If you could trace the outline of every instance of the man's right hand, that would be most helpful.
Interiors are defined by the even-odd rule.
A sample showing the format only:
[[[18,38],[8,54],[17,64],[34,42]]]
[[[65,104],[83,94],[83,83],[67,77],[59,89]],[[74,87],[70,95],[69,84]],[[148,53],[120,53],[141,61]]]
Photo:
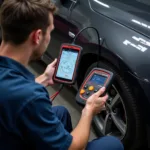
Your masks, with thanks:
[[[93,94],[93,95],[89,97],[83,110],[82,109],[82,114],[79,122],[75,129],[71,132],[72,137],[73,135],[73,140],[71,146],[70,144],[69,150],[81,150],[85,149],[86,145],[87,145],[90,133],[91,124],[93,116],[99,113],[100,113],[104,106],[106,101],[108,98],[108,96],[106,95],[102,97],[99,97],[104,93],[105,89],[106,88],[102,88],[97,92]]]
[[[92,113],[93,116],[101,112],[102,108],[103,109],[107,99],[108,99],[108,95],[106,95],[102,97],[100,97],[105,91],[105,87],[102,88],[87,99],[85,108],[83,108],[87,111],[89,112],[87,113]]]

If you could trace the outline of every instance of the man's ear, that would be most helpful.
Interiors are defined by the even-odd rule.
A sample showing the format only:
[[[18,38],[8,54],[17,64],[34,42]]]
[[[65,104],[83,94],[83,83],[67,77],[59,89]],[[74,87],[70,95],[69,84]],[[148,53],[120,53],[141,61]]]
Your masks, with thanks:
[[[35,30],[32,35],[32,39],[33,43],[38,45],[40,42],[42,38],[42,30],[38,29],[39,30]]]

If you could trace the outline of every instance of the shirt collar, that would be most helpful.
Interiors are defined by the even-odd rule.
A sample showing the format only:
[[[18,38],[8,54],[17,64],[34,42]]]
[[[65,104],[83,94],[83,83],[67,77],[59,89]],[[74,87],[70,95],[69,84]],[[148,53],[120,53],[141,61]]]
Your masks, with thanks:
[[[0,66],[10,68],[20,73],[26,78],[30,80],[35,80],[35,79],[34,75],[21,64],[18,62],[10,58],[4,56],[0,56]]]

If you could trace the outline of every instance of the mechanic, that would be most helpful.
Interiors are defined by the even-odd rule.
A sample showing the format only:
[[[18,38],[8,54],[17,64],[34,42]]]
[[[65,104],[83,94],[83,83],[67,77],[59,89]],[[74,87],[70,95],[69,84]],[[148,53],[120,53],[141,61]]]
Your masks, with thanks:
[[[48,66],[43,74],[35,79],[35,77],[26,68],[29,63],[30,62],[40,58],[47,48],[50,41],[50,33],[54,30],[53,17],[56,9],[55,5],[50,2],[50,0],[5,0],[1,6],[0,21],[2,32],[2,41],[0,49],[0,150],[44,150],[81,150],[85,149],[90,150],[123,150],[123,146],[119,140],[114,137],[109,136],[101,138],[88,142],[91,124],[93,116],[100,112],[104,105],[108,97],[106,94],[104,97],[98,97],[105,91],[104,87],[88,99],[85,107],[83,108],[80,121],[74,130],[72,130],[71,118],[66,108],[59,106],[52,107],[52,103],[49,99],[49,95],[46,89],[47,86],[54,84],[52,78],[57,60],[56,59]]]

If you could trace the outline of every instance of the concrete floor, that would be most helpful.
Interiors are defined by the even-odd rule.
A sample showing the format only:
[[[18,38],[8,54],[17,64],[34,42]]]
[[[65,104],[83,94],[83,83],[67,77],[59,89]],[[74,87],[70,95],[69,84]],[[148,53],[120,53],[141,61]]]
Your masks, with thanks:
[[[61,92],[56,98],[53,103],[54,106],[61,105],[66,107],[70,113],[71,115],[73,127],[75,127],[77,124],[80,118],[82,108],[75,102],[76,90],[70,87],[65,86]],[[28,68],[35,76],[37,76],[42,73],[43,73],[43,70],[44,72],[46,66],[41,62],[36,62],[31,64],[30,64]],[[59,86],[60,85],[55,85],[51,87],[48,87],[47,89],[48,91],[50,95],[51,95],[57,91]],[[96,138],[96,136],[94,132],[93,128],[91,128],[91,132],[90,136],[89,141],[95,138]]]

